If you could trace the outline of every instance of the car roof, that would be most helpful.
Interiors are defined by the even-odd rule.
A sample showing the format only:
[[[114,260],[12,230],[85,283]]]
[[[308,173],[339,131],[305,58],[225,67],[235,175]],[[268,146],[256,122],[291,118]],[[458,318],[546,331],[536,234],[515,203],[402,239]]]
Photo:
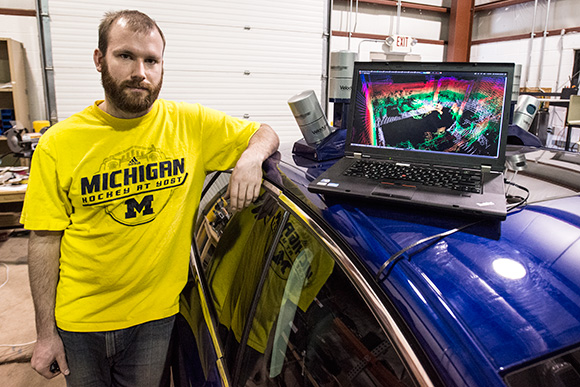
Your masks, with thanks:
[[[459,215],[438,213],[423,209],[315,195],[307,191],[308,182],[332,163],[301,159],[285,149],[281,169],[300,189],[319,210],[326,221],[352,249],[394,303],[427,351],[458,369],[460,373],[477,375],[492,370],[497,373],[504,373],[553,354],[572,349],[580,345],[580,195],[580,155],[545,149],[512,148],[510,152],[526,154],[529,168],[513,178],[516,183],[530,191],[528,204],[509,212],[506,220],[502,222],[469,218]],[[381,270],[386,261],[402,250],[420,241],[477,222],[471,226],[444,237],[428,240],[410,249]],[[511,188],[514,195],[526,195],[521,189]]]

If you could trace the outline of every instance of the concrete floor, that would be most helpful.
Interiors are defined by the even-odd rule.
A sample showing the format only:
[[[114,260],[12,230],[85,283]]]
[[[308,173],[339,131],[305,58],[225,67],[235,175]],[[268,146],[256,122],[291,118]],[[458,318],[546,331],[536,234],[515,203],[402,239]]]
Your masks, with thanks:
[[[0,385],[8,387],[58,387],[67,385],[62,374],[53,379],[48,380],[37,374],[30,366],[30,359],[36,338],[33,307],[28,278],[27,251],[28,235],[22,231],[0,230]]]

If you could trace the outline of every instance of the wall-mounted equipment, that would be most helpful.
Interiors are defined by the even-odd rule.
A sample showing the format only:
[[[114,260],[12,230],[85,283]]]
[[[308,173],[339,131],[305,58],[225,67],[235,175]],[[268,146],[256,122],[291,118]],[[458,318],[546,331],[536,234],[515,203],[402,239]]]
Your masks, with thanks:
[[[333,126],[342,129],[346,128],[346,118],[348,111],[352,88],[352,79],[354,68],[354,63],[358,58],[358,54],[350,51],[335,51],[330,54],[329,96],[329,102],[333,103]]]

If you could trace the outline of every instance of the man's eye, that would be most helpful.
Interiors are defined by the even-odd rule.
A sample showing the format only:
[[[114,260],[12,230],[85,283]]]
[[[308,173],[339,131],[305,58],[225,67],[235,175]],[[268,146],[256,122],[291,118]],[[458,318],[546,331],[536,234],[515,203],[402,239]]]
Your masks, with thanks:
[[[130,55],[126,54],[121,54],[118,56],[122,59],[130,59]]]
[[[154,59],[148,59],[146,62],[149,64],[153,65],[158,63],[158,61]]]

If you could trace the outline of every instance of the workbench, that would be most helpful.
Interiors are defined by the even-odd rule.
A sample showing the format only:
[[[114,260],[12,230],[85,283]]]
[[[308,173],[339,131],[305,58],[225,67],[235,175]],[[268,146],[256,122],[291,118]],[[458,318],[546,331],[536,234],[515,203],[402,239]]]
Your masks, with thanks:
[[[20,228],[23,226],[19,222],[20,214],[26,191],[27,185],[23,184],[21,185],[0,185],[0,229]]]

